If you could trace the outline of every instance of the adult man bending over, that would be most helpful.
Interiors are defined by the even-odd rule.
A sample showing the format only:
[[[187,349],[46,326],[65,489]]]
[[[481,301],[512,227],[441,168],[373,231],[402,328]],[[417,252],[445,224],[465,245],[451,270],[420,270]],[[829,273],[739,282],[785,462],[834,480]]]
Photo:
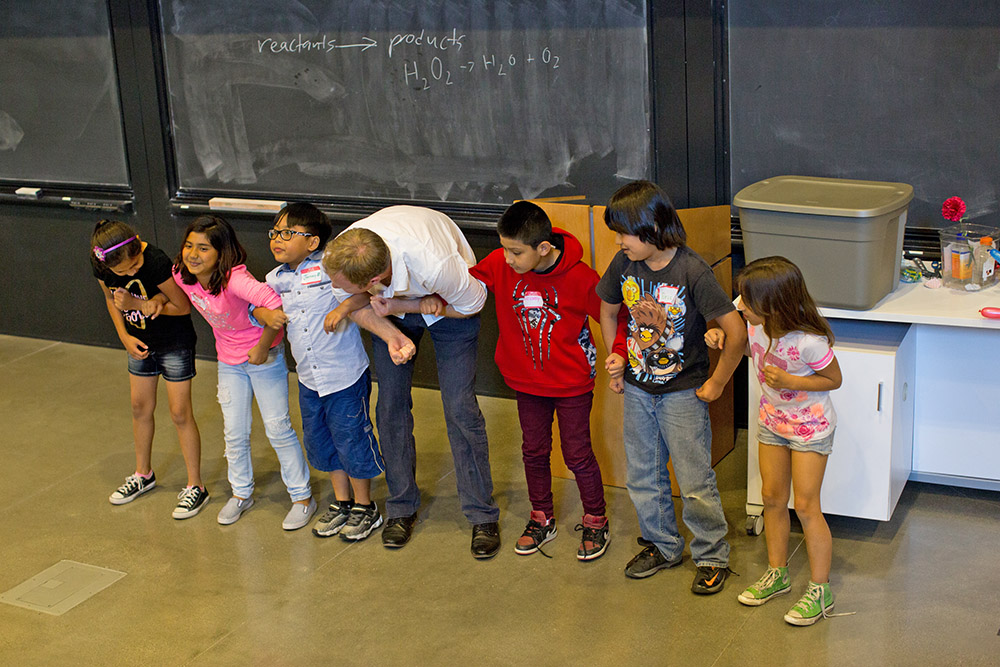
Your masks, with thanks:
[[[500,550],[499,509],[494,501],[485,423],[475,395],[476,354],[480,320],[478,314],[486,301],[486,290],[467,270],[477,262],[473,251],[456,224],[448,216],[428,208],[393,205],[355,223],[328,244],[322,262],[335,287],[347,294],[339,294],[346,310],[370,306],[376,314],[390,319],[417,347],[425,329],[429,332],[435,350],[441,395],[463,513],[473,526],[471,550],[474,558],[491,558]],[[384,341],[373,336],[373,363],[379,380],[376,419],[386,469],[388,518],[381,540],[387,548],[400,548],[408,542],[421,500],[415,477],[416,462],[411,393],[414,359],[396,366]]]

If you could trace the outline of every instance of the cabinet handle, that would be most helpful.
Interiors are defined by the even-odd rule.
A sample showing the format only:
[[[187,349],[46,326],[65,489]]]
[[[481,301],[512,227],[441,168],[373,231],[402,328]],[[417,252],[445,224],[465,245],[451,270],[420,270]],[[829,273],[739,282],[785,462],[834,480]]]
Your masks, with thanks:
[[[878,383],[877,398],[877,412],[881,412],[883,382]]]

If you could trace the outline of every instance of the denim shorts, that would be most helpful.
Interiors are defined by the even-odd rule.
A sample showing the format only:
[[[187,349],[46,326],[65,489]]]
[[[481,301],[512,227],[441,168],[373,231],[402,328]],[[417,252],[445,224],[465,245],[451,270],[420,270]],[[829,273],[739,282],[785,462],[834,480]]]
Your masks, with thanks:
[[[143,377],[157,376],[162,374],[165,380],[171,382],[180,382],[192,379],[196,373],[195,368],[194,349],[189,348],[158,352],[150,351],[145,359],[136,359],[128,355],[128,369],[130,374]]]
[[[384,472],[384,463],[369,414],[369,400],[371,389],[371,371],[367,369],[353,385],[342,390],[322,396],[299,382],[299,399],[305,448],[309,462],[319,471],[326,472],[342,470],[354,479],[374,479]]]
[[[774,433],[758,423],[758,429],[757,438],[760,443],[768,445],[781,446],[789,447],[791,450],[803,452],[813,452],[821,455],[828,456],[832,453],[834,434],[835,429],[830,431],[827,435],[819,439],[804,443],[787,439]]]

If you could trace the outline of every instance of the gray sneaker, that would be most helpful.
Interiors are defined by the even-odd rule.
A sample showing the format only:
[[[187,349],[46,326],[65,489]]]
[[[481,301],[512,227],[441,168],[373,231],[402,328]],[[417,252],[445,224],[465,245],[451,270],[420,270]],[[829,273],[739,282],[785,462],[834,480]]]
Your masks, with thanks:
[[[282,528],[287,531],[296,530],[306,526],[311,518],[317,510],[317,504],[314,498],[311,497],[308,504],[294,503],[284,519],[282,524]]]
[[[254,502],[253,498],[241,499],[232,496],[220,511],[217,518],[219,524],[228,525],[235,523],[240,518],[242,514],[253,506]]]
[[[349,517],[353,502],[349,500],[345,501],[337,501],[329,505],[329,509],[321,516],[312,529],[313,534],[319,537],[329,537],[339,533],[347,522]]]
[[[348,541],[357,541],[362,540],[369,536],[372,531],[382,525],[382,518],[378,511],[376,503],[372,502],[370,506],[356,505],[351,509],[349,517],[346,524],[341,531],[341,538]]]

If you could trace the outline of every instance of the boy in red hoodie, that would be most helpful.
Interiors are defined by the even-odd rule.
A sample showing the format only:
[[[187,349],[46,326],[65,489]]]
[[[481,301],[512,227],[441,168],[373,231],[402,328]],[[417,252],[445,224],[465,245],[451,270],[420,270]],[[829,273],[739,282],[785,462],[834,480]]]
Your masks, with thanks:
[[[582,261],[582,245],[569,232],[553,227],[545,212],[537,205],[523,200],[510,206],[497,222],[501,246],[469,270],[494,293],[499,331],[495,360],[507,384],[516,392],[519,419],[523,436],[522,450],[531,509],[529,522],[515,546],[515,552],[524,556],[539,551],[541,546],[556,537],[550,465],[553,413],[558,416],[563,458],[576,479],[584,511],[583,522],[575,527],[583,532],[576,558],[584,561],[599,558],[606,549],[610,539],[601,472],[591,446],[590,423],[596,363],[596,348],[588,324],[588,315],[599,318],[601,301],[594,290],[600,276]]]

